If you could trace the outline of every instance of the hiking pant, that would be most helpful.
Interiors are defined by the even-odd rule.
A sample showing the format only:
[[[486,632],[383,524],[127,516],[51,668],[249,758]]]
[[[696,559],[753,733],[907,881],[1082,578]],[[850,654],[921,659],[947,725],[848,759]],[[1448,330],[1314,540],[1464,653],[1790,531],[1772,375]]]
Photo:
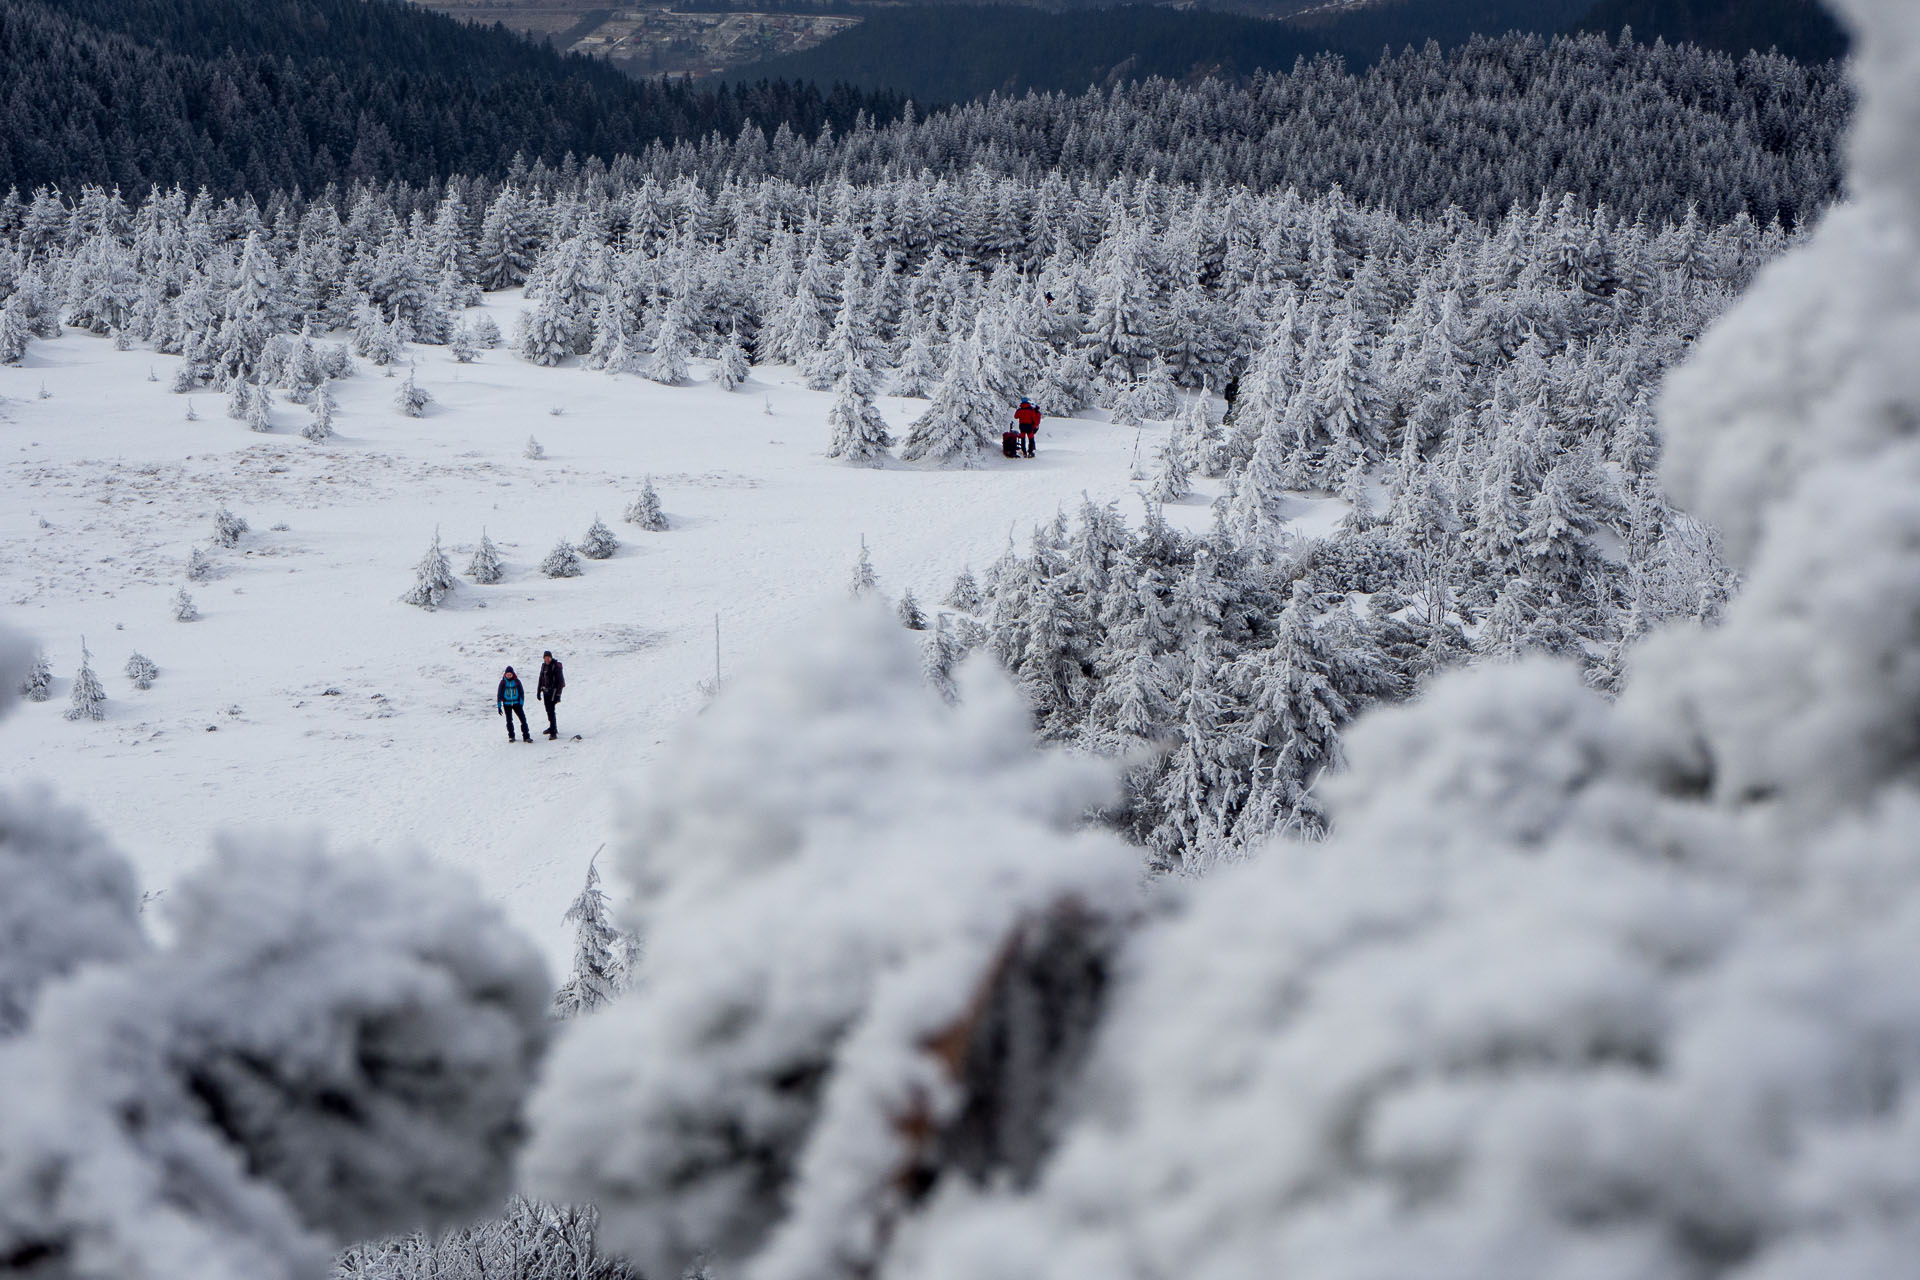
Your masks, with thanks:
[[[519,719],[521,736],[530,742],[530,734],[523,704],[504,706],[504,714],[507,724],[509,742],[514,741],[514,718],[517,714]]]
[[[1021,436],[1023,456],[1028,457],[1034,457],[1037,431],[1022,431]]]
[[[543,695],[542,700],[547,715],[548,723],[547,734],[557,737],[556,707],[559,700],[558,695]]]

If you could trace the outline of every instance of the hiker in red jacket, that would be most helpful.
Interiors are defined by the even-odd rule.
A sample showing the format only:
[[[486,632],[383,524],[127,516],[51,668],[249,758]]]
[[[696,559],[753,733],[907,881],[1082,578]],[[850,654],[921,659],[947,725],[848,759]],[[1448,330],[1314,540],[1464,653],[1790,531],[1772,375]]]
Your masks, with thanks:
[[[1028,400],[1023,398],[1014,416],[1020,432],[1022,455],[1029,458],[1034,456],[1035,439],[1042,416],[1040,410]]]

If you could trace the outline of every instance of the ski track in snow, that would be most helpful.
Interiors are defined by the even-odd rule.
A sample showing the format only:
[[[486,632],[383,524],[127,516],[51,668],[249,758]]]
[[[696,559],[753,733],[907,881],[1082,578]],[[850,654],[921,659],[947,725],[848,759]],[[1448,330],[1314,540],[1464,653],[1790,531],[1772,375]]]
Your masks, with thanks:
[[[645,767],[675,724],[698,712],[713,665],[713,615],[719,613],[723,664],[737,668],[844,589],[863,534],[889,597],[910,586],[930,611],[963,565],[978,571],[1060,508],[1116,499],[1135,521],[1134,430],[1091,419],[1048,420],[1033,461],[989,457],[979,470],[852,467],[824,458],[830,394],[807,392],[791,369],[761,370],[734,394],[700,382],[677,389],[575,368],[537,369],[502,348],[458,366],[444,348],[414,348],[419,382],[437,401],[420,420],[391,406],[398,383],[362,360],[357,376],[334,383],[337,438],[317,446],[298,436],[308,411],[276,397],[271,436],[228,418],[221,394],[182,397],[167,390],[178,360],[71,334],[32,346],[22,367],[0,367],[0,620],[42,643],[56,671],[52,701],[18,708],[0,767],[5,782],[43,781],[102,825],[155,891],[201,860],[220,829],[324,828],[335,843],[421,849],[470,870],[559,964],[571,937],[560,918],[593,852],[614,831],[619,795],[645,783]],[[565,661],[569,684],[559,723],[583,741],[545,742],[541,709],[528,707],[536,743],[508,747],[492,701],[502,666],[512,662],[530,687],[546,647]],[[458,573],[485,528],[502,550],[508,576],[496,586],[463,585],[438,612],[398,603],[437,527]],[[577,541],[598,513],[623,541],[619,552],[572,580],[546,580],[535,566],[561,536]],[[63,720],[83,633],[110,699],[104,724]],[[674,528],[651,535],[619,518],[650,472]],[[211,545],[211,512],[225,504],[252,526],[235,549]],[[135,691],[120,669],[136,648],[160,667],[153,689]],[[925,402],[886,398],[880,405],[897,438]],[[1187,528],[1206,525],[1211,488],[1168,513]],[[201,609],[197,623],[174,622],[169,600],[185,584]],[[216,565],[209,581],[186,583],[186,557],[198,545]],[[509,333],[518,295],[493,295],[487,307]],[[1141,454],[1151,460],[1166,428],[1147,428]],[[529,433],[546,447],[545,462],[522,457]]]

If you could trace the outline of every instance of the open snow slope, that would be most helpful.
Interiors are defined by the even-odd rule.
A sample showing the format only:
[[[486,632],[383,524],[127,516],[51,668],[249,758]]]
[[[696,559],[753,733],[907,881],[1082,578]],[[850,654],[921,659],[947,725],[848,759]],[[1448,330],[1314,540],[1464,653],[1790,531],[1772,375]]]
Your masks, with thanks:
[[[557,959],[568,944],[560,916],[612,824],[617,802],[675,723],[698,712],[714,663],[714,615],[719,614],[723,666],[742,663],[844,587],[864,534],[884,591],[936,602],[961,566],[982,570],[1007,544],[1085,493],[1138,516],[1129,471],[1136,433],[1095,420],[1049,420],[1035,460],[992,459],[979,471],[852,467],[825,459],[829,394],[808,392],[789,370],[763,370],[733,394],[701,382],[677,389],[575,368],[537,369],[501,348],[461,367],[442,348],[416,347],[417,380],[437,402],[417,421],[392,407],[398,383],[362,361],[358,376],[335,383],[337,438],[316,446],[297,435],[308,411],[277,402],[271,436],[226,417],[221,396],[185,398],[167,392],[176,360],[79,334],[32,345],[23,366],[0,368],[0,619],[40,641],[55,668],[53,699],[10,720],[0,779],[44,781],[92,814],[156,890],[202,859],[221,828],[324,827],[336,842],[420,848],[472,872]],[[567,664],[561,743],[508,746],[492,700],[501,669],[511,662],[531,686],[546,647]],[[502,584],[462,587],[434,613],[397,602],[438,527],[457,573],[485,527],[508,561]],[[578,540],[598,513],[624,542],[616,556],[567,581],[543,578],[536,565],[560,537]],[[64,721],[83,634],[110,699],[104,723]],[[651,472],[673,529],[649,535],[619,517]],[[252,527],[233,550],[211,545],[211,512],[225,504]],[[121,669],[136,649],[161,670],[151,690],[136,691]],[[215,561],[213,579],[187,584],[186,559],[196,545]],[[898,434],[924,402],[886,399],[880,407]],[[176,623],[168,602],[186,584],[202,619]],[[507,333],[519,298],[499,294],[487,304]],[[1206,500],[1195,495],[1180,520],[1204,524]],[[522,456],[529,434],[542,441],[547,461]],[[1165,430],[1148,427],[1142,452],[1150,459]]]

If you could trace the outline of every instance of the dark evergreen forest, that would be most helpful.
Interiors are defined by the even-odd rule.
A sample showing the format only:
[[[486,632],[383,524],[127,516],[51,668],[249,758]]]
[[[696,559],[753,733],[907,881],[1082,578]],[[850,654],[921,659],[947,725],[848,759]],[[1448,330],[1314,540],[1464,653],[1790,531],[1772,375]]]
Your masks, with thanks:
[[[1739,56],[1751,50],[1776,49],[1789,56],[1813,61],[1844,57],[1849,47],[1846,33],[1819,0],[1599,0],[1577,26],[1581,30],[1617,36],[1623,27],[1630,27],[1636,39],[1649,42],[1658,37],[1672,43],[1687,42]]]
[[[893,87],[922,103],[961,102],[991,93],[1023,93],[1030,90],[1075,92],[1153,76],[1182,80],[1209,75],[1245,76],[1259,69],[1281,69],[1329,47],[1325,38],[1287,24],[1234,15],[1142,5],[1060,12],[1019,5],[922,5],[864,10],[861,24],[817,47],[744,69],[743,80],[771,77]]]
[[[223,192],[317,189],[344,180],[427,182],[456,171],[505,173],[517,156],[560,162],[568,155],[607,157],[716,132],[732,137],[746,123],[812,138],[825,126],[851,129],[863,112],[884,121],[899,114],[896,95],[773,83],[715,89],[663,82],[633,83],[606,65],[558,54],[499,29],[463,24],[394,0],[0,0],[0,188],[103,183],[134,190],[177,184]]]
[[[1852,102],[1838,64],[1571,37],[1478,39],[1447,54],[1432,44],[1355,73],[1333,55],[1296,63],[1290,72],[1181,84],[1153,77],[1087,93],[996,97],[921,115],[892,93],[769,81],[711,90],[662,81],[637,83],[495,31],[462,26],[382,0],[308,0],[250,10],[233,0],[184,0],[203,19],[236,14],[233,44],[215,56],[207,34],[156,16],[155,47],[87,21],[135,22],[103,0],[56,12],[45,0],[0,0],[0,190],[116,185],[131,195],[153,186],[294,199],[346,182],[400,187],[399,205],[433,206],[446,179],[460,173],[486,187],[510,179],[537,186],[601,172],[623,181],[692,177],[706,185],[771,175],[862,183],[923,171],[949,177],[979,170],[1036,185],[1048,175],[1100,184],[1128,174],[1199,186],[1343,191],[1354,200],[1410,217],[1455,208],[1485,219],[1563,192],[1624,217],[1678,221],[1691,205],[1713,222],[1739,215],[1796,226],[1838,193],[1838,141]],[[436,57],[406,44],[421,31],[451,35]],[[495,46],[521,61],[472,71]]]
[[[924,168],[948,174],[978,167],[1039,183],[1050,172],[1098,181],[1143,173],[1179,183],[1320,190],[1336,184],[1356,199],[1406,215],[1432,213],[1453,205],[1476,217],[1499,218],[1512,206],[1567,192],[1635,218],[1679,219],[1691,204],[1716,221],[1745,212],[1758,221],[1796,222],[1825,205],[1838,192],[1838,138],[1851,110],[1851,95],[1838,64],[1805,65],[1780,56],[1729,57],[1691,47],[1511,35],[1443,52],[1435,45],[1405,52],[1358,73],[1330,54],[1236,83],[1213,78],[1185,86],[1158,78],[1080,95],[1040,94],[975,102],[818,148],[797,168],[768,167],[765,148],[747,154],[737,145],[691,148],[675,164],[678,171],[790,173],[811,181],[832,173],[857,181]]]

